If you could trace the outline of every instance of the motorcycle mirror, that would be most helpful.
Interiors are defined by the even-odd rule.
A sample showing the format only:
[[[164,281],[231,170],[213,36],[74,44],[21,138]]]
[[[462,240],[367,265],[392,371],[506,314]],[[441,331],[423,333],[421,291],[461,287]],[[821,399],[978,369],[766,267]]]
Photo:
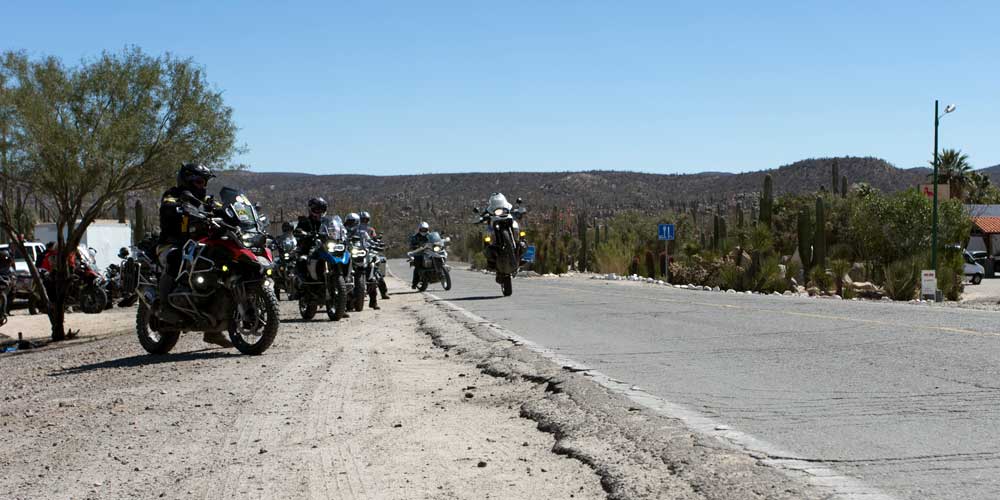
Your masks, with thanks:
[[[126,247],[122,247],[119,252],[118,257],[122,259],[124,259],[128,257],[130,253],[128,248]]]
[[[477,207],[473,207],[473,213],[477,214],[481,213],[480,209]]]
[[[519,205],[523,203],[523,202],[522,198],[518,197],[516,200],[516,203]]]
[[[98,252],[95,248],[91,247],[89,248],[88,249],[88,254],[89,252],[92,256],[96,256]]]

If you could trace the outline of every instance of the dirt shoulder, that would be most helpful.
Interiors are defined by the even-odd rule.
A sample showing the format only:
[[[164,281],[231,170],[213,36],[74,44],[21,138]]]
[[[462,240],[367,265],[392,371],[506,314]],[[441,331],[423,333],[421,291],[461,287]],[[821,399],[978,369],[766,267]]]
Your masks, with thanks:
[[[421,294],[402,293],[383,303],[383,310],[358,312],[342,322],[297,322],[294,304],[282,302],[285,322],[273,347],[264,356],[248,357],[203,344],[195,333],[184,336],[171,356],[147,357],[131,336],[112,336],[60,349],[48,349],[16,356],[0,355],[0,380],[4,381],[0,402],[0,469],[4,470],[6,498],[605,498],[598,475],[583,462],[552,453],[555,438],[521,416],[523,400],[544,395],[544,387],[526,380],[485,375],[469,359],[438,348],[419,326],[425,313],[448,319],[428,306]]]

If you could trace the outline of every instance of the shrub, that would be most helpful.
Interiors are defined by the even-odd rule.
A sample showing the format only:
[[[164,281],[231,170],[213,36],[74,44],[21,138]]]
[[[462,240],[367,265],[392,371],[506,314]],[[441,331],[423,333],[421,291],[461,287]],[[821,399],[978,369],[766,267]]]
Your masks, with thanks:
[[[731,289],[742,290],[743,287],[741,282],[746,270],[730,260],[720,266],[719,275],[719,287],[726,289]]]
[[[961,295],[964,290],[963,279],[964,281],[964,269],[962,256],[959,252],[949,251],[943,254],[936,273],[938,284],[938,288],[941,289],[946,299],[950,301],[957,301],[961,299]]]
[[[832,277],[828,274],[824,268],[817,266],[812,269],[809,274],[809,280],[811,284],[822,292],[827,293],[830,289],[833,281]]]
[[[891,263],[885,270],[885,290],[887,295],[894,300],[901,301],[905,301],[912,300],[916,294],[916,290],[919,280],[919,271],[918,267],[913,260],[902,260]]]
[[[785,265],[785,278],[789,285],[790,288],[791,284],[791,280],[794,279],[797,281],[800,280],[799,276],[802,271],[802,266],[800,262],[796,260],[789,260]]]
[[[593,259],[599,273],[614,273],[620,275],[624,275],[628,271],[632,258],[632,253],[624,243],[613,239],[599,245],[594,252]]]
[[[851,269],[851,264],[849,261],[841,259],[838,259],[831,261],[830,266],[836,287],[837,294],[843,296],[844,290],[844,278]]]

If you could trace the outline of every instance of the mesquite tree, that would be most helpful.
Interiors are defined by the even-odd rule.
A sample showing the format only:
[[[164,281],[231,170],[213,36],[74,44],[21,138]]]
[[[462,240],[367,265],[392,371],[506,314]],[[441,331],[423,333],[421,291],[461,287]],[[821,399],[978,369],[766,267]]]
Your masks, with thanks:
[[[104,53],[99,57],[69,68],[53,56],[34,60],[20,52],[6,52],[0,64],[3,101],[10,109],[9,127],[18,138],[16,161],[20,173],[17,181],[27,186],[48,205],[56,225],[58,251],[48,285],[49,312],[53,340],[65,339],[64,316],[70,273],[68,262],[93,220],[130,193],[167,184],[182,161],[195,161],[211,165],[222,165],[237,151],[232,109],[224,104],[221,92],[208,85],[203,70],[191,60],[166,55],[154,58],[135,47],[116,53]]]

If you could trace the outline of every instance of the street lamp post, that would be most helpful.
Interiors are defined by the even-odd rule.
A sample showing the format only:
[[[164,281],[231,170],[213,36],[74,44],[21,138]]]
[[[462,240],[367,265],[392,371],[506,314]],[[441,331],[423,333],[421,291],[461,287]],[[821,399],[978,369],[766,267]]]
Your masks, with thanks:
[[[946,114],[953,112],[956,108],[955,104],[948,105],[943,113],[939,114],[939,102],[935,99],[934,122],[934,141],[933,164],[933,195],[932,218],[932,233],[931,266],[933,270],[937,270],[938,210],[938,176],[939,168],[938,145],[938,131],[940,119]]]

